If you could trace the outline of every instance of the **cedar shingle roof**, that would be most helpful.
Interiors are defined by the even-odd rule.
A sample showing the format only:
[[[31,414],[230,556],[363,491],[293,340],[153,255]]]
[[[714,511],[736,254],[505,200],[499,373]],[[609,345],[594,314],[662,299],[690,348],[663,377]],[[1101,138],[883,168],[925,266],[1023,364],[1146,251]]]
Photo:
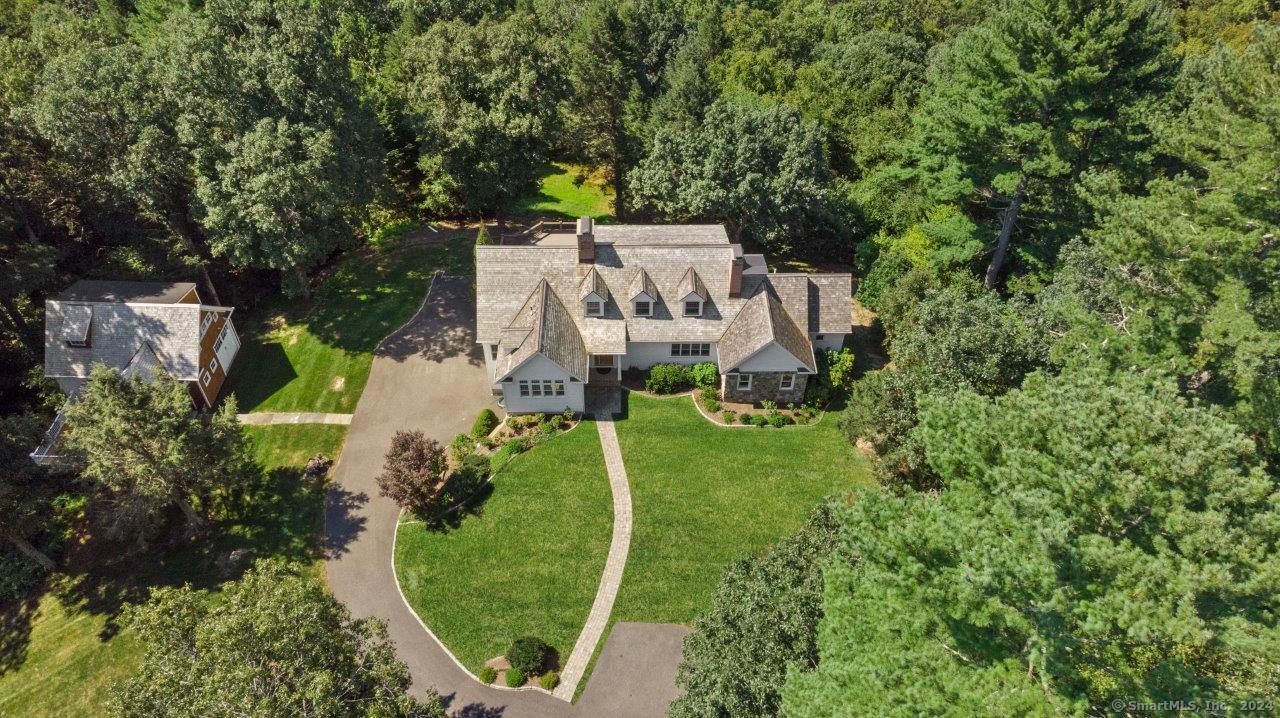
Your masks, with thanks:
[[[589,294],[594,293],[604,301],[608,301],[610,295],[608,288],[600,274],[593,265],[588,270],[582,281],[578,297],[580,301],[586,298]]]
[[[81,280],[74,283],[55,298],[59,301],[76,302],[91,302],[172,304],[177,303],[197,287],[193,282],[152,282],[89,280]]]
[[[505,354],[505,350],[513,347],[502,347],[494,381],[500,381],[534,355],[540,353],[563,368],[574,377],[585,379],[588,368],[588,358],[583,338],[565,306],[546,280],[539,282],[504,331],[504,337],[513,336],[521,330],[528,331],[513,353]]]
[[[485,245],[476,247],[477,341],[488,344],[501,342],[505,348],[519,345],[508,331],[539,283],[545,280],[556,297],[580,297],[584,287],[599,280],[605,288],[627,288],[628,301],[642,291],[656,300],[652,317],[635,316],[631,301],[608,302],[604,318],[587,318],[577,306],[567,315],[593,353],[597,345],[613,346],[624,337],[629,342],[718,342],[749,301],[764,290],[774,294],[801,332],[849,333],[850,329],[850,275],[768,274],[764,264],[744,273],[741,297],[729,297],[730,272],[735,250],[721,226],[653,225],[599,225],[595,227],[596,257],[590,266],[579,265],[576,246],[534,245]],[[680,306],[666,306],[683,298],[681,288],[690,284],[706,298],[702,317],[684,317]]]
[[[658,291],[653,281],[647,272],[642,267],[636,273],[634,278],[629,286],[629,295],[628,300],[633,299],[639,295],[644,294],[655,300],[658,299]]]
[[[695,294],[705,301],[709,298],[706,286],[692,266],[690,266],[681,279],[677,287],[676,298],[683,300],[687,296]]]
[[[744,361],[774,341],[795,357],[798,363],[811,372],[816,372],[817,368],[812,346],[805,332],[799,328],[783,307],[781,302],[772,292],[762,291],[753,296],[725,332],[719,343],[718,350],[719,365],[722,372],[729,372],[735,369]]]

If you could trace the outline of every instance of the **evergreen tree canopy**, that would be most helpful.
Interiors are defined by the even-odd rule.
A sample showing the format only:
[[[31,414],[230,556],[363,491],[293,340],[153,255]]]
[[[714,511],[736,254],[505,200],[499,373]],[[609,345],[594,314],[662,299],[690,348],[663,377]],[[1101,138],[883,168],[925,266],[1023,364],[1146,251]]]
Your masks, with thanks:
[[[991,400],[968,391],[925,402],[918,434],[927,462],[948,487],[939,495],[863,492],[843,511],[842,560],[827,571],[818,669],[788,679],[783,708],[788,715],[964,713],[1034,714],[1104,708],[1113,700],[1275,698],[1280,641],[1273,597],[1280,591],[1280,494],[1251,440],[1212,410],[1187,405],[1171,381],[1085,368],[1055,377],[1031,375],[1021,389]]]

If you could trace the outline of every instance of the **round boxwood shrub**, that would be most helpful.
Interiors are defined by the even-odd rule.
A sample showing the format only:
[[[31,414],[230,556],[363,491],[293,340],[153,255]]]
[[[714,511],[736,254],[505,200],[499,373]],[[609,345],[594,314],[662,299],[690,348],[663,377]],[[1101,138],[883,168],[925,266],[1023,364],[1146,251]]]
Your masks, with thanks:
[[[477,676],[481,682],[488,684],[493,683],[497,676],[497,670],[491,666],[486,665],[480,669]]]
[[[529,636],[524,636],[515,640],[507,651],[506,658],[511,665],[526,674],[531,675],[539,673],[545,664],[550,651],[549,645],[537,637]]]
[[[540,676],[539,683],[544,690],[551,691],[559,684],[559,674],[554,671],[550,671]]]
[[[490,408],[485,408],[480,412],[475,421],[471,430],[472,437],[479,439],[486,436],[491,432],[499,425],[499,421],[495,413]]]
[[[512,667],[507,670],[505,676],[505,682],[508,687],[516,688],[524,685],[527,679],[525,673],[518,668]]]

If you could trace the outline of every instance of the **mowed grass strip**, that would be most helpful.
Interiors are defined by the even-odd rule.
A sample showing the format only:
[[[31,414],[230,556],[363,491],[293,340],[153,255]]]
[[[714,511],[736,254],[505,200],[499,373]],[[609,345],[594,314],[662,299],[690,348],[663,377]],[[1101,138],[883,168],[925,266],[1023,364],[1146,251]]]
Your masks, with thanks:
[[[859,483],[871,481],[866,464],[835,426],[836,416],[829,412],[817,426],[781,428],[719,428],[700,416],[688,397],[654,398],[630,394],[627,419],[618,422],[617,429],[633,500],[634,526],[628,563],[612,618],[616,621],[688,623],[710,607],[713,592],[729,563],[755,554],[779,539],[797,530],[813,507],[825,498]]]
[[[368,377],[375,347],[388,334],[413,316],[423,301],[433,274],[439,268],[450,274],[471,273],[471,232],[451,232],[445,244],[399,239],[384,247],[357,252],[333,271],[316,290],[311,301],[278,299],[236,320],[244,343],[233,367],[225,393],[236,395],[239,412],[319,412],[352,413]]]
[[[596,177],[589,177],[579,184],[576,180],[582,169],[576,166],[558,163],[549,166],[547,174],[540,180],[538,193],[520,200],[518,211],[527,214],[574,218],[589,216],[599,220],[609,220],[612,216],[613,193]]]
[[[16,616],[19,606],[4,606],[4,651],[15,651],[21,658],[0,674],[0,716],[71,717],[103,715],[111,684],[130,675],[140,662],[142,646],[128,626],[113,626],[111,614],[87,606],[73,576],[54,576],[45,594],[31,601],[29,620]],[[252,491],[246,511],[234,523],[217,528],[220,533],[201,543],[183,546],[161,557],[143,558],[135,581],[119,587],[130,597],[146,586],[216,582],[216,571],[209,563],[212,557],[236,547],[248,548],[255,559],[273,555],[304,561],[317,576],[322,564],[317,556],[323,525],[323,487],[306,485],[298,480],[303,466],[317,452],[336,459],[346,433],[346,426],[300,424],[246,427],[254,455],[266,476]],[[24,642],[18,637],[25,623],[29,632]]]
[[[477,513],[463,517],[455,529],[434,530],[407,517],[399,527],[395,554],[396,572],[404,595],[417,614],[468,669],[475,673],[488,659],[503,654],[513,639],[526,634],[540,637],[558,651],[563,664],[587,619],[604,567],[612,532],[612,498],[595,423],[589,421],[515,458],[495,475],[492,492]]]

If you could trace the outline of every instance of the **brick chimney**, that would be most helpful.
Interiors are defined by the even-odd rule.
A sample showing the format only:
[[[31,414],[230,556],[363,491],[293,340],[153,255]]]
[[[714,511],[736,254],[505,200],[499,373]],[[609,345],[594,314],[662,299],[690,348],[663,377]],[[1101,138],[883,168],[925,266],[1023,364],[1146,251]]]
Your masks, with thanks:
[[[578,261],[581,263],[593,263],[595,258],[594,241],[594,224],[592,218],[588,217],[581,217],[577,220],[576,233],[578,252]]]
[[[742,280],[745,263],[741,244],[733,244],[733,258],[731,263],[729,287],[729,296],[732,298],[739,298],[742,294]]]

